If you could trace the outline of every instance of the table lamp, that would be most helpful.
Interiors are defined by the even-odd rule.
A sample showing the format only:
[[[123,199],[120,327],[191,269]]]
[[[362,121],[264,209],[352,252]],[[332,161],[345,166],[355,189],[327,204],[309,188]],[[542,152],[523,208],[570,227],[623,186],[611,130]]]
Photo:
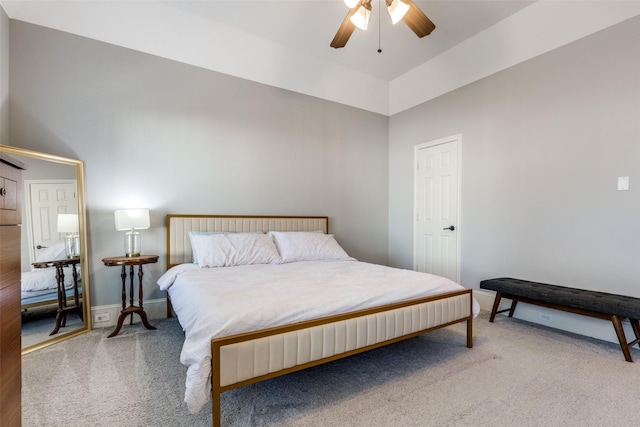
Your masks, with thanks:
[[[79,237],[78,214],[58,214],[57,221],[57,233],[67,233],[64,238],[65,246],[65,253],[68,258],[80,257],[80,241]]]
[[[135,230],[148,229],[150,226],[149,209],[123,209],[114,211],[115,222],[116,230],[120,231],[125,230],[129,230],[125,235],[125,243],[124,241],[125,255],[128,257],[136,257],[141,255],[141,234]]]

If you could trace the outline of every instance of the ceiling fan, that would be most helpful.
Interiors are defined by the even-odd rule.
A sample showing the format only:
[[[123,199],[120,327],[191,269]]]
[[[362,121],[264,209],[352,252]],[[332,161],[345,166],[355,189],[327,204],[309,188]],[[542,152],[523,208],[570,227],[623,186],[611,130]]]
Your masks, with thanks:
[[[387,9],[391,17],[393,25],[402,20],[420,38],[429,34],[435,29],[435,25],[416,5],[412,0],[386,0]],[[372,7],[372,0],[344,0],[345,4],[349,7],[349,11],[329,46],[336,48],[344,47],[352,34],[356,27],[365,30],[367,29]]]

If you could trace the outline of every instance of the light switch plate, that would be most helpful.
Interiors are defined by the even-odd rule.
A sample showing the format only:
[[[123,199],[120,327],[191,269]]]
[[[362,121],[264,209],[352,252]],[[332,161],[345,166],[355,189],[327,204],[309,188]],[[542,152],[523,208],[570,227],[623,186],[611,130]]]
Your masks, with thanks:
[[[629,190],[629,177],[627,176],[621,176],[623,177],[618,177],[618,190],[620,191],[624,191]]]

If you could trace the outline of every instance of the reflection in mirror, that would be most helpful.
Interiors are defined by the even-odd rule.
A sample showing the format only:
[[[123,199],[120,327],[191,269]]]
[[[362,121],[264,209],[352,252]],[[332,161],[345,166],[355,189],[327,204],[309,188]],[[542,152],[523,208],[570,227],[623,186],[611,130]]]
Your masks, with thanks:
[[[84,191],[84,169],[82,161],[1,145],[0,150],[24,163],[27,167],[22,174],[21,284],[22,349],[23,354],[61,341],[87,331],[91,328],[85,225],[86,221]]]

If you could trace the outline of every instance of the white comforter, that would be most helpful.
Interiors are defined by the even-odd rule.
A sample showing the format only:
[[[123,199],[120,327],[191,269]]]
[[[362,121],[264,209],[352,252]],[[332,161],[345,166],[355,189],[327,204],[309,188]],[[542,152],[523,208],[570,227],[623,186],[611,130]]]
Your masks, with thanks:
[[[210,339],[347,312],[462,289],[460,285],[448,279],[428,274],[353,261],[335,262],[312,261],[272,265],[251,265],[216,268],[200,268],[194,264],[182,264],[167,271],[158,281],[160,288],[169,292],[173,307],[185,332],[185,341],[181,355],[181,362],[188,367],[185,400],[191,413],[197,413],[209,400],[211,387],[211,358]],[[474,299],[473,312],[475,317],[479,312],[479,306]]]

